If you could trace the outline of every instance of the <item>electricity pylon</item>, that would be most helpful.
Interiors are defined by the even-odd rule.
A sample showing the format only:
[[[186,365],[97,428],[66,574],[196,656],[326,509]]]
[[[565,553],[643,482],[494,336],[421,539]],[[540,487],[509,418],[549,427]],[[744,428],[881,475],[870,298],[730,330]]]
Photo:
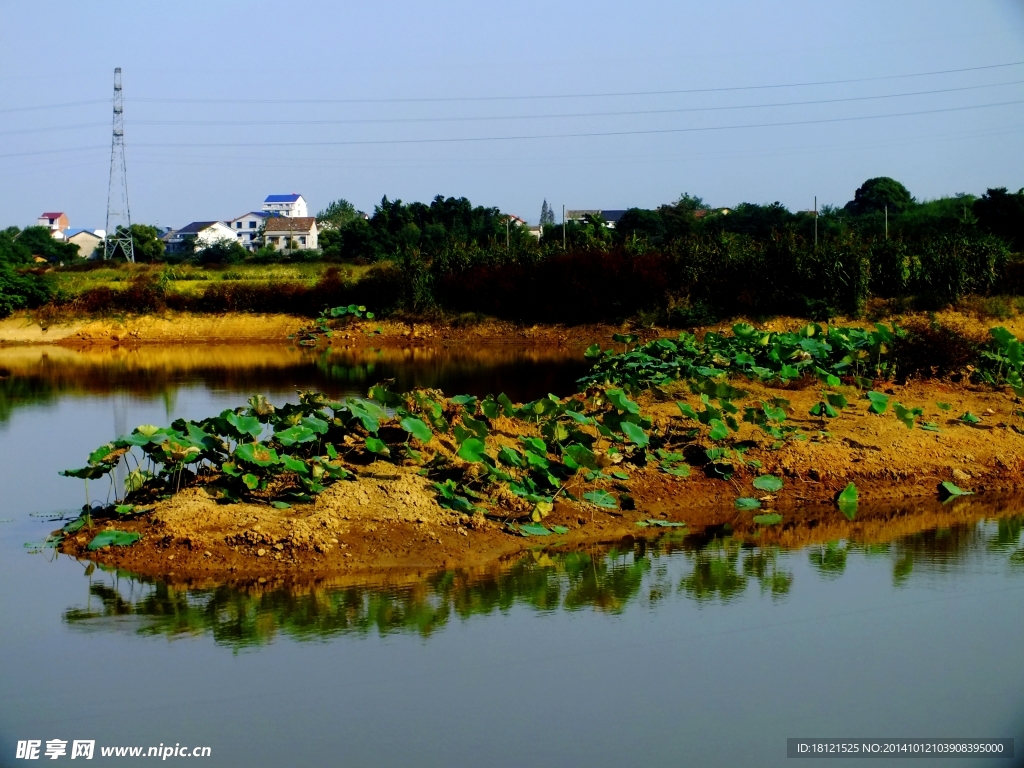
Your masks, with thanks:
[[[114,72],[113,123],[107,211],[104,244],[104,259],[113,258],[119,249],[128,262],[134,262],[134,249],[130,230],[131,226],[124,147],[124,132],[121,77],[121,68],[117,67]]]

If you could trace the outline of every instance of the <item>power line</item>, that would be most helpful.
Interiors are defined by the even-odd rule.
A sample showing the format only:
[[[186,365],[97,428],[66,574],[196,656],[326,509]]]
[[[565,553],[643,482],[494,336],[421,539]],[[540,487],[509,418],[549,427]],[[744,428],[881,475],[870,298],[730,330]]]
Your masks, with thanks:
[[[387,124],[452,122],[465,122],[619,116],[630,116],[685,113],[815,105],[887,99],[955,92],[1022,84],[1024,79],[1007,82],[881,95],[741,105],[643,110],[631,110],[520,115],[399,118],[361,118],[330,120],[139,120],[131,121],[133,125],[190,125],[213,126],[308,125]]]
[[[177,98],[138,97],[125,100],[131,102],[268,104],[281,103],[376,103],[431,102],[486,101],[617,97],[628,96],[661,95],[757,90],[857,83],[961,73],[1011,67],[1024,65],[1024,60],[991,65],[896,75],[765,85],[647,91],[515,96],[443,97],[364,99],[309,99],[287,100],[259,99],[199,99]],[[2,108],[0,113],[42,110],[110,103],[110,99],[96,99],[75,102]]]
[[[13,135],[29,133],[35,133],[48,132],[86,128],[101,126],[108,126],[106,122],[89,123],[61,126],[25,129],[19,129],[7,131],[0,131],[0,135]]]
[[[438,102],[508,101],[523,100],[594,98],[705,93],[818,86],[880,81],[978,71],[1024,65],[1024,61],[999,64],[908,74],[766,85],[644,91],[514,96],[438,97],[385,98],[305,99],[216,99],[138,97],[130,100],[134,102],[226,104],[302,104],[333,103],[393,103]]]
[[[40,110],[81,106],[85,105],[104,104],[112,103],[110,99],[98,99],[92,100],[67,103],[7,108],[0,109],[0,113]]]
[[[202,126],[321,125],[342,125],[496,121],[507,120],[560,119],[567,118],[652,115],[817,105],[878,100],[967,91],[1023,84],[1024,79],[1006,82],[879,95],[756,104],[641,110],[629,110],[521,115],[400,118],[361,118],[330,120],[138,120],[128,121],[133,125],[198,125]],[[0,135],[11,135],[46,132],[104,126],[108,123],[84,123],[71,125],[0,131]]]
[[[386,140],[311,142],[246,142],[234,143],[216,142],[174,143],[136,143],[135,148],[244,147],[329,146],[380,144],[404,144],[474,142],[522,140],[553,138],[572,138],[700,132],[719,130],[732,130],[855,121],[951,112],[1021,104],[1024,99],[988,104],[862,116],[751,124],[624,131],[485,137]],[[75,147],[0,154],[0,159],[101,149],[105,149],[106,145],[88,145]]]
[[[1023,99],[1003,102],[968,106],[862,116],[785,121],[751,124],[660,129],[523,135],[484,137],[410,139],[389,139],[328,141],[298,142],[232,142],[138,143],[136,147],[246,147],[384,145],[503,141],[563,138],[575,138],[665,134],[776,127],[857,121],[952,112],[1021,104]]]

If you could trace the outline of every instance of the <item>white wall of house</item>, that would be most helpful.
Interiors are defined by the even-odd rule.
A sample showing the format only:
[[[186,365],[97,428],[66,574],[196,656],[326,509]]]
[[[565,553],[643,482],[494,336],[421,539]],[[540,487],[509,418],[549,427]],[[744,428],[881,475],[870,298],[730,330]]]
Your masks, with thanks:
[[[196,249],[208,247],[218,242],[238,242],[235,233],[226,225],[220,222],[216,222],[200,231],[196,236]]]
[[[235,233],[238,243],[247,249],[253,251],[258,247],[256,239],[262,225],[268,215],[260,212],[250,212],[224,223]]]
[[[307,204],[302,196],[298,194],[297,199],[289,201],[274,201],[269,198],[284,196],[272,195],[263,203],[262,211],[272,215],[292,217],[308,217]]]
[[[308,228],[296,229],[274,228],[277,223],[272,219],[268,221],[264,237],[265,245],[280,250],[295,250],[316,249],[318,245],[318,232],[315,219],[309,218]]]
[[[91,258],[96,247],[101,243],[103,238],[92,231],[85,230],[74,234],[68,237],[66,242],[79,246],[78,256],[81,258]]]

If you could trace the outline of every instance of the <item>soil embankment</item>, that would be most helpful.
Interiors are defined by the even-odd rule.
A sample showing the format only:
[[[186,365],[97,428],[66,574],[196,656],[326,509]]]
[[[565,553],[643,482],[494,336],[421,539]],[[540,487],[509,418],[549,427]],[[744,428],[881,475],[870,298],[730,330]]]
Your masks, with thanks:
[[[312,324],[309,319],[291,315],[243,313],[203,314],[170,312],[119,317],[73,318],[50,322],[22,312],[0,321],[0,345],[41,345],[54,344],[64,346],[169,344],[286,343]],[[412,323],[389,320],[356,322],[338,329],[330,343],[335,346],[356,345],[437,344],[454,343],[521,344],[525,342],[557,345],[602,342],[607,344],[619,329],[612,325],[554,326],[527,326],[501,321],[483,321],[464,325],[440,323]]]
[[[876,415],[851,391],[851,406],[826,423],[806,414],[820,395],[815,387],[781,392],[790,400],[793,423],[805,428],[808,440],[790,440],[774,451],[767,441],[752,440],[745,457],[761,462],[760,469],[741,469],[728,481],[706,477],[695,462],[689,478],[671,476],[652,466],[630,468],[629,479],[614,486],[633,501],[611,511],[560,497],[544,524],[569,529],[562,535],[523,537],[509,533],[497,516],[463,515],[439,506],[429,482],[413,467],[380,462],[348,468],[357,478],[334,484],[311,504],[282,509],[252,504],[219,504],[201,488],[192,488],[156,505],[152,511],[137,520],[97,524],[141,533],[143,539],[133,546],[88,552],[86,546],[97,530],[80,532],[64,540],[61,551],[146,575],[182,580],[281,578],[302,575],[356,574],[391,568],[419,571],[488,565],[530,549],[545,546],[570,547],[660,533],[657,524],[638,528],[637,521],[684,521],[691,532],[728,524],[734,536],[791,546],[844,538],[881,539],[946,525],[983,507],[1003,515],[1017,510],[1022,501],[1011,494],[1024,483],[1023,421],[1011,396],[985,388],[932,382],[888,387],[892,399],[923,410],[922,419],[936,423],[938,431],[910,429],[890,414]],[[860,488],[861,507],[853,521],[847,520],[832,501],[851,480]],[[649,396],[642,404],[657,426],[679,418],[674,400],[658,401]],[[784,489],[772,495],[753,490],[752,481],[759,473],[772,473],[784,479]],[[940,505],[936,489],[943,480],[979,494]],[[777,511],[784,519],[777,525],[757,526],[754,514]],[[762,509],[739,511],[733,501],[740,496],[760,498]],[[752,399],[778,396],[781,391],[754,384],[746,385]],[[530,426],[504,424],[509,440],[530,431]],[[972,426],[956,418],[967,411],[981,417]],[[512,500],[508,510],[510,520],[520,515]]]

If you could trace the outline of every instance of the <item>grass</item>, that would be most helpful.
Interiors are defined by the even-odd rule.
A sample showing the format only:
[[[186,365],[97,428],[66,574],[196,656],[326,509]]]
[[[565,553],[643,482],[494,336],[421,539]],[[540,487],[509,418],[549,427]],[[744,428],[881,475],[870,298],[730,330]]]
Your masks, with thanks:
[[[315,283],[327,269],[335,265],[324,263],[304,264],[276,264],[268,265],[246,264],[198,266],[194,265],[124,264],[87,270],[71,267],[58,267],[53,270],[58,289],[73,296],[96,287],[120,288],[134,277],[146,274],[163,281],[168,290],[184,294],[199,294],[212,282],[225,283],[266,284],[276,282],[294,282]],[[367,271],[367,266],[342,265],[341,272],[357,280]]]

